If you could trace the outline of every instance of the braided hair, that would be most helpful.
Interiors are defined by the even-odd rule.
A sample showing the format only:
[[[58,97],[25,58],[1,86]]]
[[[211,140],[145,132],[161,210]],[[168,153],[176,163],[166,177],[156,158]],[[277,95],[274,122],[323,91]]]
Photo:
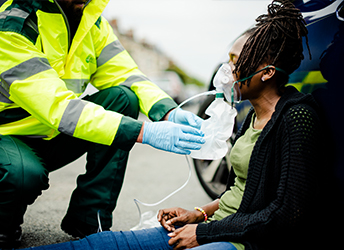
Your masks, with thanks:
[[[304,58],[303,54],[302,37],[306,37],[306,42],[309,53],[309,57],[311,57],[308,41],[306,23],[298,9],[288,0],[274,0],[268,7],[268,14],[260,15],[257,19],[256,29],[246,42],[237,61],[236,66],[233,72],[238,77],[242,79],[250,75],[263,63],[271,64],[284,70],[288,75],[276,71],[278,88],[281,90],[289,80],[289,75],[299,67]],[[249,87],[250,78],[246,83]]]

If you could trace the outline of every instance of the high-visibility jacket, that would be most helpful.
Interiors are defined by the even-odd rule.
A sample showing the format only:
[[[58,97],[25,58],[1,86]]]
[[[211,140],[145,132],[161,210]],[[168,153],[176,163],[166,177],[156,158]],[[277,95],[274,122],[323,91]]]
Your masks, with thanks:
[[[142,123],[118,113],[104,110],[101,106],[78,98],[84,91],[88,83],[100,90],[121,84],[130,87],[138,97],[139,101],[140,111],[152,120],[159,120],[166,114],[168,110],[176,106],[173,100],[153,83],[138,69],[136,64],[120,43],[109,24],[101,15],[109,0],[92,0],[87,2],[80,24],[72,41],[67,19],[56,0],[43,1],[35,0],[9,0],[1,6],[0,15],[0,135],[21,135],[51,138],[62,132],[75,137],[102,144],[109,145],[116,140],[137,140],[131,137],[131,130],[136,130]]]

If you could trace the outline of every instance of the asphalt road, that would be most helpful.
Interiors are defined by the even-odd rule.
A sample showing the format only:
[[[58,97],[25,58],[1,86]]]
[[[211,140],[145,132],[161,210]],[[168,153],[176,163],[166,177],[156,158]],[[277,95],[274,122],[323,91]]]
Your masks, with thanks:
[[[139,213],[134,201],[134,198],[146,203],[156,203],[183,185],[188,177],[189,171],[189,167],[185,156],[178,155],[157,150],[147,145],[136,144],[132,150],[130,155],[122,191],[118,200],[117,206],[113,214],[113,225],[111,230],[115,231],[124,230],[128,230],[139,224]],[[37,199],[33,205],[29,206],[24,218],[22,244],[20,248],[24,248],[36,246],[53,244],[73,240],[73,238],[63,232],[60,228],[60,223],[67,209],[70,196],[76,185],[76,179],[78,175],[85,172],[85,155],[76,161],[50,174],[50,188],[46,191]],[[154,214],[161,208],[179,206],[188,209],[192,209],[196,206],[200,206],[211,201],[200,185],[194,170],[193,162],[189,157],[191,166],[191,177],[187,185],[177,193],[169,198],[159,205],[150,207],[139,205],[143,214],[149,212]],[[140,116],[141,121],[146,117]]]

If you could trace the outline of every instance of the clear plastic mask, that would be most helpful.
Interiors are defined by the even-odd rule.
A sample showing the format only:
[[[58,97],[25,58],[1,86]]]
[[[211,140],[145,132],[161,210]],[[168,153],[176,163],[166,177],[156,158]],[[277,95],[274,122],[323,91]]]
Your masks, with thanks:
[[[237,103],[241,101],[241,96],[240,89],[236,81],[235,83],[234,80],[232,73],[232,70],[229,64],[230,63],[223,63],[219,69],[218,70],[214,78],[213,82],[213,86],[216,88],[217,92],[223,92],[227,101],[231,103]]]

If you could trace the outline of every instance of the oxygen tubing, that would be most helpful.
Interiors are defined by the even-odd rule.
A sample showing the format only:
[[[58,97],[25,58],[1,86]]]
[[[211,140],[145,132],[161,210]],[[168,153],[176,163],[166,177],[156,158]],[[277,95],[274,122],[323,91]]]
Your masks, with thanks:
[[[179,104],[177,108],[181,108],[183,105],[192,100],[199,97],[207,95],[216,95],[217,91],[216,93],[216,90],[212,90],[210,91],[204,92],[191,97],[187,99],[180,104]]]
[[[137,199],[134,199],[135,204],[137,207],[139,215],[139,223],[136,227],[140,228],[141,227],[143,218],[141,210],[139,204],[150,207],[152,206],[156,206],[163,202],[175,194],[183,189],[188,183],[191,177],[191,165],[187,156],[186,154],[185,156],[189,170],[188,177],[185,183],[180,187],[168,195],[166,197],[155,203],[146,203],[141,201]],[[216,90],[211,90],[213,91],[209,91],[198,94],[187,99],[177,106],[177,108],[180,108],[187,103],[192,100],[202,96],[211,95],[215,95],[217,94]],[[100,217],[100,211],[97,212],[98,228],[97,232],[102,232],[102,229]]]
[[[134,227],[141,227],[143,218],[139,204],[150,207],[159,205],[160,204],[183,189],[188,183],[190,179],[191,175],[191,165],[187,156],[186,154],[185,156],[188,166],[189,170],[188,177],[185,183],[180,187],[168,195],[166,197],[155,203],[146,203],[141,201],[137,199],[134,199],[135,204],[137,207],[139,215],[140,220],[138,225]],[[216,95],[216,90],[210,90],[212,91],[203,92],[187,99],[180,104],[179,104],[177,108],[181,108],[184,105],[190,101],[200,97],[202,96],[211,95]]]

